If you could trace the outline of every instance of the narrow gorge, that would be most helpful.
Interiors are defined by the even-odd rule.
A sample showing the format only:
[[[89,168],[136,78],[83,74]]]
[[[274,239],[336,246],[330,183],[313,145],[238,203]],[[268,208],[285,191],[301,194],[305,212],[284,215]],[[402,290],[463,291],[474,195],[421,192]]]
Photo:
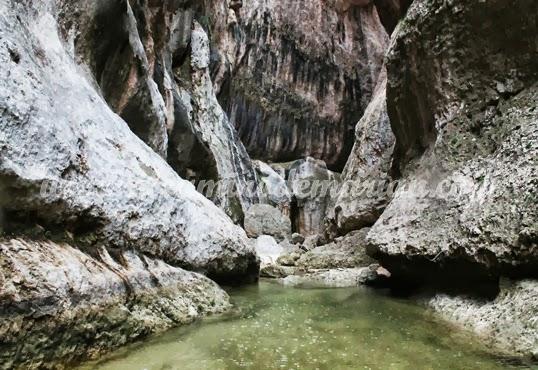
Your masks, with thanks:
[[[389,369],[534,369],[538,364],[538,3],[533,0],[201,0],[0,0],[0,369],[353,369],[358,368]]]

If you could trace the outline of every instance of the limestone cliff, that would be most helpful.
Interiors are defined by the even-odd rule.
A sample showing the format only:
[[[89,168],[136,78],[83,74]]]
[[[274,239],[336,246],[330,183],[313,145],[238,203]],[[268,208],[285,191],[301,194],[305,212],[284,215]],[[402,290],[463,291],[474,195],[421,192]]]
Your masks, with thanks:
[[[393,189],[391,169],[395,139],[391,127],[387,111],[386,96],[386,87],[387,77],[385,68],[380,76],[373,98],[364,115],[357,125],[355,143],[350,156],[342,174],[342,185],[337,195],[330,200],[323,230],[329,240],[338,235],[343,235],[351,231],[371,226],[378,220],[391,198]]]
[[[371,98],[380,71],[388,37],[380,21],[375,7],[367,1],[271,1],[245,0],[238,20],[226,29],[214,27],[214,79],[219,92],[219,100],[235,125],[243,142],[252,157],[266,161],[283,162],[309,156],[325,161],[330,169],[342,169],[353,144],[353,132],[355,124],[362,115]]]
[[[2,1],[0,5],[0,122],[0,206],[4,214],[2,227],[5,237],[0,242],[1,363],[3,367],[24,366],[35,361],[33,366],[53,366],[53,360],[70,361],[85,357],[212,312],[219,312],[228,306],[226,294],[206,277],[184,271],[181,267],[206,274],[216,279],[236,282],[246,278],[257,279],[258,259],[243,230],[232,223],[225,213],[200,194],[165,162],[159,142],[142,135],[148,146],[132,132],[137,130],[112,111],[94,72],[96,57],[114,55],[114,50],[82,47],[80,43],[89,42],[81,34],[89,15],[116,10],[113,2]],[[137,66],[129,73],[142,74],[133,78],[139,86],[133,90],[148,100],[132,102],[139,108],[149,109],[152,125],[160,128],[158,87],[148,80],[146,59],[141,53],[130,57]],[[137,8],[125,3],[119,16],[134,38],[132,17]],[[125,51],[141,41],[126,39]],[[85,339],[104,333],[111,333],[94,342]],[[101,47],[105,48],[107,40],[103,37]],[[86,58],[82,50],[94,55]]]
[[[131,130],[155,151],[168,161],[177,173],[190,180],[224,180],[232,187],[243,188],[248,183],[254,183],[254,190],[250,192],[217,192],[212,198],[225,212],[237,222],[241,222],[245,211],[253,204],[258,202],[255,173],[247,153],[234,131],[233,124],[225,116],[216,99],[209,76],[208,64],[210,51],[208,42],[202,43],[204,31],[199,28],[193,40],[192,36],[194,18],[199,19],[209,4],[166,0],[154,2],[112,0],[91,2],[77,1],[58,1],[59,25],[62,35],[75,58],[86,67],[90,78],[111,108],[127,122]],[[217,20],[225,25],[228,21],[228,14]]]
[[[387,106],[396,142],[393,171],[402,176],[393,199],[369,234],[373,253],[397,274],[429,280],[433,278],[464,281],[493,278],[500,275],[535,276],[537,260],[536,198],[538,175],[538,117],[535,110],[537,99],[538,63],[536,57],[536,42],[538,5],[533,1],[522,1],[510,5],[503,1],[474,2],[470,4],[456,1],[449,5],[442,1],[416,1],[397,30],[388,53]]]

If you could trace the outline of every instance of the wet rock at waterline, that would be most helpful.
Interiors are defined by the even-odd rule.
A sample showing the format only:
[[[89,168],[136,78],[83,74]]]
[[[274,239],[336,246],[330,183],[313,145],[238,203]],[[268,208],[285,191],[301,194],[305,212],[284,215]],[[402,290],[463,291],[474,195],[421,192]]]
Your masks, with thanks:
[[[290,275],[278,280],[282,284],[289,287],[306,288],[335,288],[356,287],[371,280],[372,270],[368,267],[364,267],[362,268],[343,268],[323,270],[311,270],[305,273]]]
[[[444,318],[478,334],[489,344],[498,349],[510,353],[517,353],[526,357],[538,359],[538,282],[534,280],[511,281],[503,278],[500,285],[500,294],[493,300],[487,301],[470,297],[460,296],[438,295],[425,301],[425,303]]]
[[[366,254],[366,235],[370,229],[363,229],[361,230],[352,232],[345,236],[336,239],[335,241],[328,244],[316,247],[302,254],[296,264],[299,268],[310,269],[352,268],[368,266],[375,261]]]
[[[286,266],[274,264],[270,264],[266,265],[262,265],[260,271],[260,277],[263,278],[273,279],[284,278],[291,275],[295,275],[297,271],[297,268],[293,266]]]
[[[288,286],[307,287],[321,287],[330,288],[356,286],[360,284],[378,286],[386,286],[390,277],[390,273],[378,265],[366,254],[365,239],[369,229],[363,229],[339,238],[329,244],[310,248],[306,251],[302,248],[283,242],[276,251],[276,242],[273,241],[274,246],[273,250],[274,252],[271,259],[260,257],[268,263],[262,263],[261,277],[281,279],[280,282]],[[266,250],[262,253],[267,256],[270,252]]]
[[[14,239],[0,241],[0,369],[17,368],[33,369],[44,368],[61,368],[65,365],[89,358],[96,358],[114,348],[175,326],[188,324],[205,315],[222,312],[230,308],[229,296],[212,281],[201,275],[170,266],[161,260],[152,258],[132,250],[108,250],[103,247],[97,249],[90,255],[66,243]]]

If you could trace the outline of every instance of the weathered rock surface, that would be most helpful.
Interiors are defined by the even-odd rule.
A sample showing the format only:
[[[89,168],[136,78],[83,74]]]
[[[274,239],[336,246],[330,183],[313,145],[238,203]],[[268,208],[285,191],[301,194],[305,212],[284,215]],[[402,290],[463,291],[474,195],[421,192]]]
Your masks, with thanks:
[[[284,253],[284,249],[272,236],[266,235],[262,235],[253,240],[255,250],[260,260],[261,266],[262,269],[269,265],[274,265],[279,257]]]
[[[48,241],[32,242],[18,239],[0,241],[0,369],[21,368],[29,369],[61,367],[83,359],[94,358],[111,349],[175,326],[187,324],[204,315],[222,312],[230,307],[229,299],[226,293],[206,277],[171,266],[158,259],[150,258],[132,250],[117,251],[110,253],[104,248],[100,248],[91,256],[65,243],[58,244]]]
[[[495,279],[500,275],[519,276],[536,276],[538,262],[537,231],[538,147],[538,61],[536,57],[536,43],[538,2],[524,0],[511,4],[499,0],[480,2],[451,1],[419,1],[413,3],[405,20],[400,23],[390,47],[387,63],[388,77],[387,92],[390,121],[396,137],[395,170],[400,171],[402,178],[390,204],[369,233],[370,253],[398,277],[421,281],[442,280],[468,285],[474,280]]]
[[[284,278],[288,276],[293,275],[297,272],[297,268],[293,266],[285,266],[274,264],[270,264],[266,265],[262,265],[260,272],[260,278],[266,278],[273,279]]]
[[[538,283],[534,280],[525,280],[517,281],[502,280],[501,285],[501,293],[492,301],[486,301],[465,297],[457,297],[445,295],[438,295],[426,301],[427,305],[444,318],[476,333],[482,337],[485,341],[499,350],[511,353],[518,353],[524,356],[537,358],[538,352]]]
[[[209,198],[222,208],[236,222],[242,222],[245,212],[254,204],[259,202],[257,177],[247,152],[237,136],[232,124],[219,104],[215,95],[210,75],[210,46],[208,37],[204,29],[195,21],[191,37],[191,81],[190,95],[184,92],[181,96],[185,97],[184,106],[190,106],[188,112],[190,121],[197,138],[210,152],[215,164],[216,175],[214,179],[220,181],[219,186]],[[199,157],[192,160],[200,161]]]
[[[237,136],[236,132],[217,101],[209,75],[209,41],[200,26],[193,27],[193,20],[211,5],[182,0],[143,2],[136,0],[124,1],[118,0],[100,1],[91,2],[79,1],[58,1],[59,24],[62,36],[70,46],[70,51],[87,70],[89,79],[95,84],[111,108],[126,121],[133,132],[170,163],[177,173],[190,180],[224,180],[227,186],[243,188],[248,184],[254,188],[249,191],[227,192],[224,184],[211,198],[238,223],[242,222],[244,212],[252,203],[257,203],[256,178],[247,153]],[[217,19],[226,24],[229,15],[225,15]]]
[[[251,0],[243,2],[240,21],[226,28],[215,26],[214,80],[219,90],[219,100],[235,125],[244,144],[254,158],[275,162],[282,162],[308,156],[324,160],[331,169],[342,169],[352,146],[354,125],[362,115],[370,100],[381,67],[388,38],[374,6],[367,1],[354,2],[346,1],[343,8],[338,1],[316,1],[299,2],[294,0],[276,1]]]
[[[306,273],[287,276],[277,281],[287,286],[302,288],[335,288],[356,287],[370,280],[371,271],[369,267],[365,267],[361,268],[343,268],[324,270],[312,270]]]
[[[332,197],[334,197],[338,190],[340,178],[339,174],[328,170],[325,162],[309,157],[292,162],[273,164],[273,168],[285,178],[293,198],[292,202],[290,215],[294,231],[306,237],[317,234],[322,228],[329,203]]]
[[[245,216],[245,222],[244,226],[246,232],[249,237],[254,238],[264,235],[268,235],[274,237],[278,240],[281,241],[287,238],[291,237],[291,222],[288,216],[285,215],[278,209],[266,204],[258,204],[251,207],[247,212]]]
[[[293,224],[293,230],[305,236],[316,235],[322,230],[326,214],[330,201],[338,190],[340,178],[339,174],[333,172],[329,170],[324,162],[309,157],[307,158],[293,162],[289,168],[287,179],[290,186],[294,199],[291,216]]]
[[[291,193],[285,178],[278,173],[269,165],[261,161],[255,160],[253,164],[257,174],[260,188],[260,202],[265,203],[277,208],[286,216],[290,217],[290,212],[292,197]]]
[[[361,285],[373,285],[382,286],[386,284],[390,274],[366,255],[365,242],[368,228],[350,233],[344,237],[338,238],[332,243],[314,248],[306,252],[302,249],[290,244],[281,243],[276,253],[275,247],[272,248],[273,254],[266,264],[262,263],[260,277],[272,278],[285,285],[306,288],[328,288],[349,287]],[[267,249],[260,254],[261,259],[270,254]]]
[[[329,239],[337,235],[344,235],[350,231],[372,226],[383,212],[392,195],[390,170],[391,166],[395,140],[388,117],[386,101],[386,71],[383,69],[372,100],[363,117],[356,126],[355,143],[354,147],[342,174],[342,185],[339,193],[330,203],[330,208],[327,212],[324,231]]]
[[[111,111],[84,71],[84,65],[78,65],[58,31],[55,9],[49,2],[26,4],[11,1],[2,3],[0,61],[7,67],[0,69],[0,159],[0,180],[8,197],[2,204],[8,220],[17,223],[37,222],[50,230],[67,229],[84,245],[104,244],[108,248],[133,249],[177,265],[223,278],[257,273],[256,257],[242,230],[232,225],[224,213],[195,191],[192,185],[183,180],[152,150],[136,138],[125,122]]]
[[[369,230],[366,228],[361,230],[352,232],[343,237],[337,238],[334,242],[320,246],[302,254],[296,264],[297,267],[304,269],[323,269],[346,268],[364,267],[374,263],[374,260],[366,254],[366,236]]]

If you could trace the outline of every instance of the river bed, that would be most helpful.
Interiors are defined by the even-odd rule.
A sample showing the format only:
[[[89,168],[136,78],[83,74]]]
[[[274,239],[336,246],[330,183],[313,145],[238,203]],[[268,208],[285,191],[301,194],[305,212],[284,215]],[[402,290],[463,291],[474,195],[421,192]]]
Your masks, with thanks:
[[[138,370],[269,369],[484,369],[490,370],[501,369],[529,368],[491,355],[473,335],[457,330],[431,315],[426,309],[410,300],[399,299],[364,288],[336,289],[298,289],[288,288],[263,280],[260,284],[229,290],[236,309],[223,316],[211,318],[187,327],[179,328],[122,349],[99,361],[84,365],[81,370]]]

